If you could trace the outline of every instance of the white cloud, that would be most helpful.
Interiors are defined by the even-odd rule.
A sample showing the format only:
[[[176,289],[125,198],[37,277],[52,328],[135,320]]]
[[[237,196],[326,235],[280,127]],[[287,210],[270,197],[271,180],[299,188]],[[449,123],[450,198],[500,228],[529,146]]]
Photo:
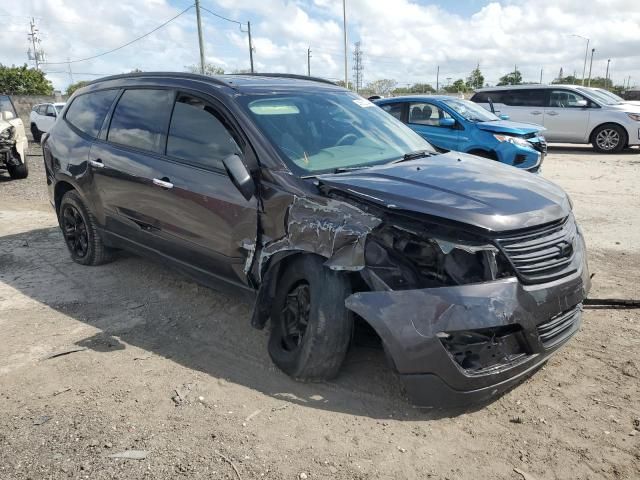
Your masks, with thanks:
[[[629,75],[640,84],[640,3],[636,0],[535,0],[504,0],[487,3],[471,16],[463,17],[436,6],[408,0],[347,0],[350,44],[361,39],[365,55],[364,81],[391,77],[401,83],[434,82],[436,66],[440,65],[441,81],[463,77],[479,62],[487,80],[494,81],[517,65],[527,80],[538,80],[541,67],[546,81],[552,80],[562,66],[565,73],[582,72],[585,42],[570,33],[591,37],[590,47],[596,48],[592,74],[602,76],[609,57],[614,80],[619,83]],[[0,29],[0,63],[21,64],[26,61],[28,17],[34,15],[41,29],[43,42],[49,61],[83,58],[117,47],[150,30],[188,6],[191,0],[141,0],[134,2],[98,0],[34,0],[0,8],[0,21],[7,27]],[[342,2],[337,0],[203,0],[204,6],[225,16],[243,21],[251,20],[257,69],[306,74],[306,50],[312,48],[312,74],[338,79],[343,77]],[[120,73],[136,68],[147,70],[179,70],[198,61],[198,45],[195,30],[195,16],[192,10],[161,30],[129,47],[91,61],[72,64],[75,80],[96,78],[85,73]],[[203,12],[207,59],[229,70],[248,68],[247,36],[237,26]],[[47,65],[50,76],[57,88],[64,88],[69,81],[66,65]]]

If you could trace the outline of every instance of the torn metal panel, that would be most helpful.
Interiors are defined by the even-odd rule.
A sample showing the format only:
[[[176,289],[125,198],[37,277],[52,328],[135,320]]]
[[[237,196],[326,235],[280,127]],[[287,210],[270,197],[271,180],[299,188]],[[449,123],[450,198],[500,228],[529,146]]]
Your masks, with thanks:
[[[366,236],[381,223],[380,219],[348,203],[329,198],[313,198],[294,196],[285,216],[286,228],[286,235],[263,246],[259,255],[259,270],[262,274],[265,265],[274,254],[285,251],[303,251],[318,254],[328,259],[326,265],[333,270],[361,270],[365,265],[364,253]]]

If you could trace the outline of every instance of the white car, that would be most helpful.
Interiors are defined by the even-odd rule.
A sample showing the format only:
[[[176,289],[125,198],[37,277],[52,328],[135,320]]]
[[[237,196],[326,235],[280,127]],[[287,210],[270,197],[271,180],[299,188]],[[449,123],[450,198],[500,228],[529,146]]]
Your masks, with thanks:
[[[546,129],[545,136],[548,142],[592,144],[595,150],[606,153],[618,152],[626,147],[640,145],[640,106],[624,103],[615,102],[590,88],[572,85],[517,85],[479,89],[470,99],[499,115],[508,115],[510,120],[543,125]]]
[[[43,133],[49,132],[64,107],[65,103],[44,103],[40,104],[34,105],[30,114],[30,127],[33,137],[36,142],[40,142]]]
[[[12,179],[20,179],[28,177],[28,169],[26,161],[26,155],[28,144],[23,123],[18,116],[10,97],[6,95],[0,95],[0,170],[6,169]]]

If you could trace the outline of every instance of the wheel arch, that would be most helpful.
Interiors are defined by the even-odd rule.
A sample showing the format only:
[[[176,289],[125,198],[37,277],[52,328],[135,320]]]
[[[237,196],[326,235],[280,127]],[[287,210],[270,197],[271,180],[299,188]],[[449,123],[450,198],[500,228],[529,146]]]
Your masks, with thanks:
[[[76,187],[70,183],[63,180],[61,180],[56,183],[54,190],[54,204],[56,215],[60,216],[59,215],[59,210],[62,199],[65,194],[69,191],[73,190],[78,191]]]
[[[594,137],[597,130],[603,127],[608,126],[614,126],[620,128],[625,136],[625,146],[627,146],[629,141],[629,136],[626,128],[622,125],[616,122],[602,122],[594,127],[591,131],[588,137],[591,144],[595,141]]]

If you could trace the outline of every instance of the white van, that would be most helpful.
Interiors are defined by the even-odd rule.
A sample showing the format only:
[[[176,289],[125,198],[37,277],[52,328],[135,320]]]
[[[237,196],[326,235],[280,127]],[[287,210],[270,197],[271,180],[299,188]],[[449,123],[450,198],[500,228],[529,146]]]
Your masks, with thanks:
[[[572,85],[518,85],[487,88],[477,90],[471,100],[500,115],[508,115],[511,120],[539,124],[546,128],[545,136],[548,142],[592,144],[596,151],[608,153],[618,152],[627,147],[640,145],[640,106],[610,101],[584,87]]]

